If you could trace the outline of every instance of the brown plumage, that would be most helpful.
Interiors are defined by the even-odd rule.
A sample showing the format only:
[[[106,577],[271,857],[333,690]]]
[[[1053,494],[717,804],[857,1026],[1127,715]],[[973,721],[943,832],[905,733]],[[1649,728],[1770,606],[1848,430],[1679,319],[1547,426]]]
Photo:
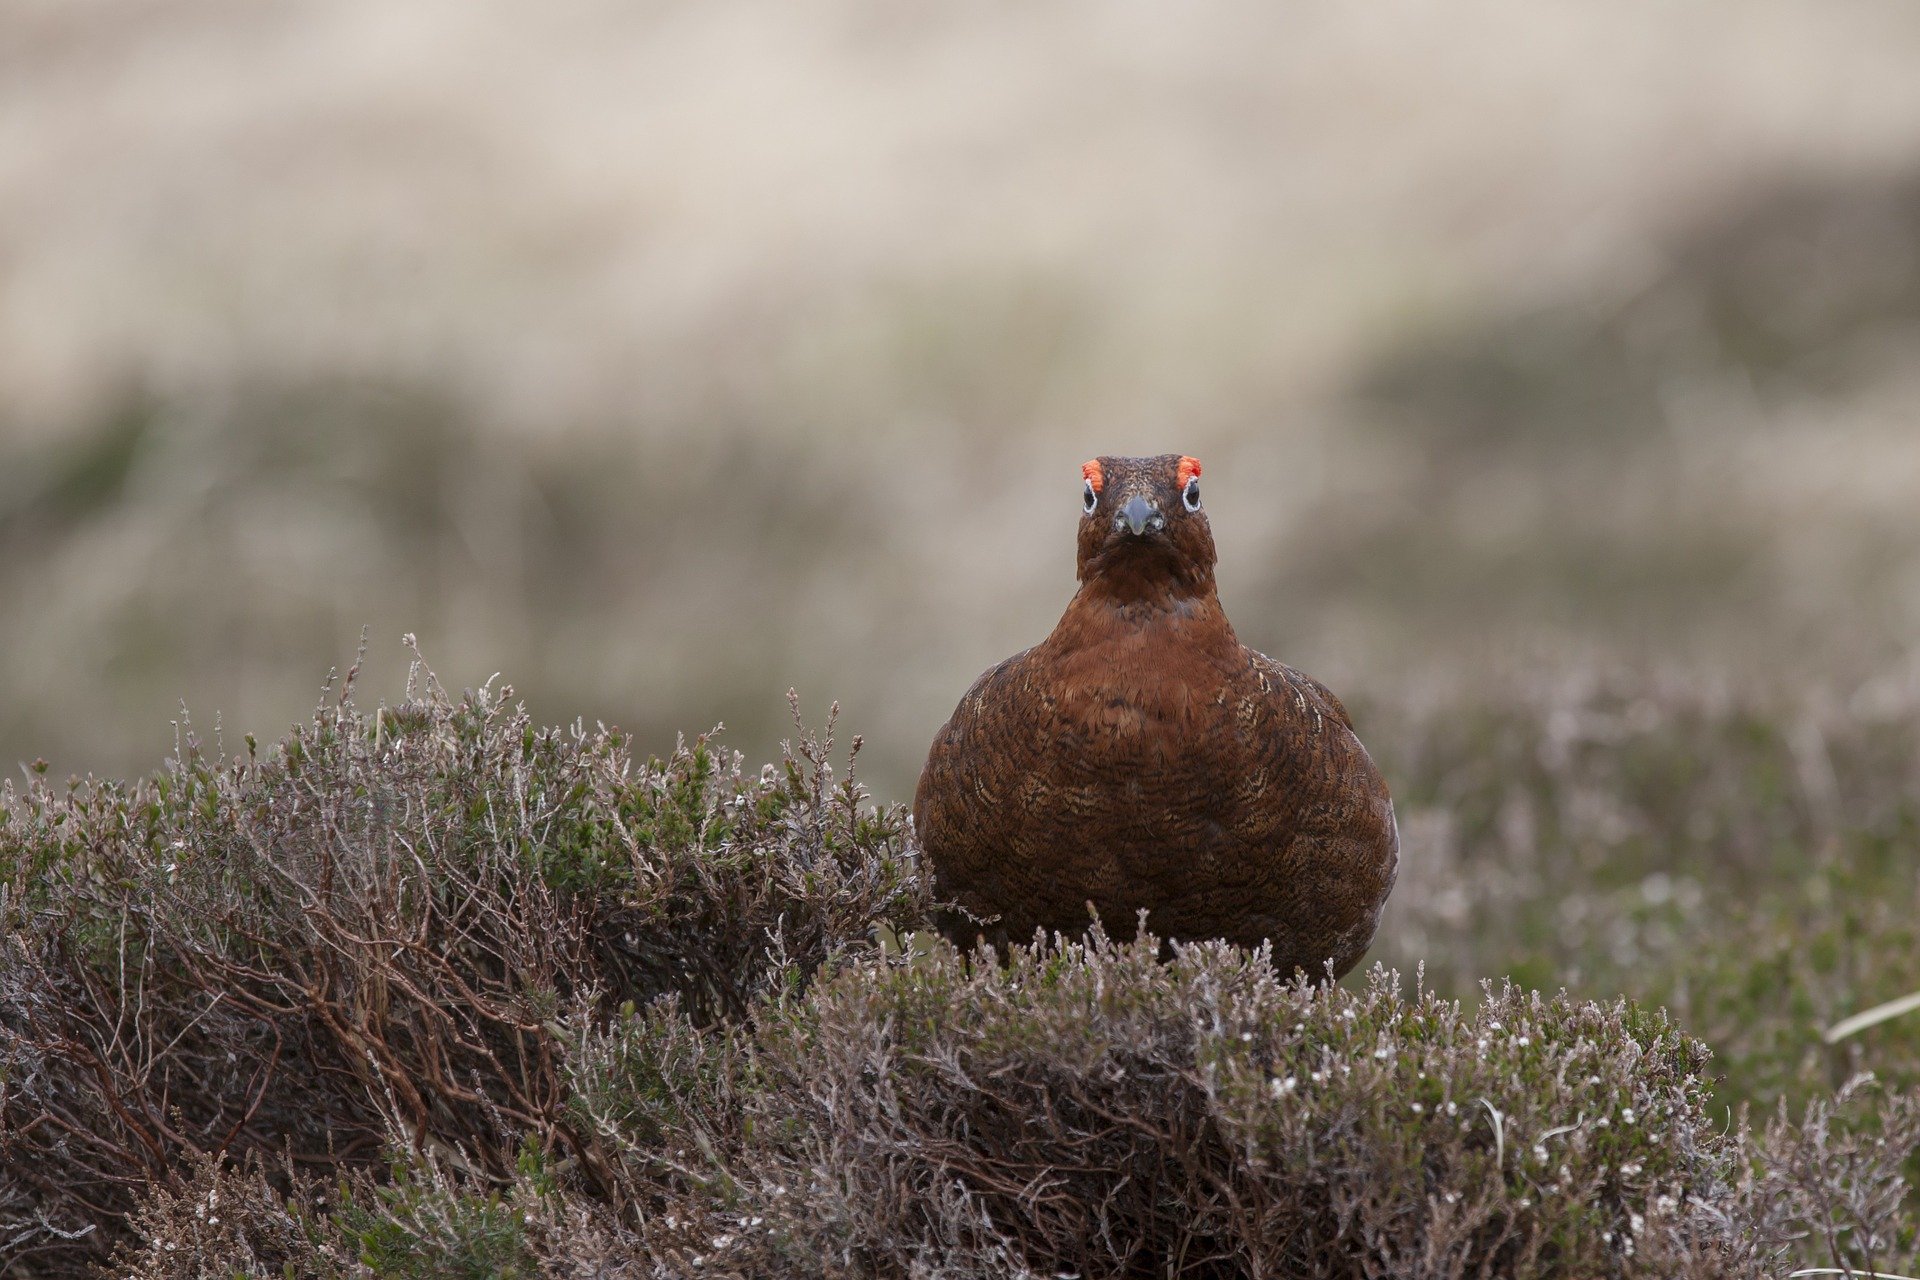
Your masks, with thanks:
[[[1170,455],[1143,459],[1104,457],[1086,465],[1078,548],[1079,589],[1048,639],[987,671],[969,690],[933,744],[913,805],[918,838],[935,874],[935,893],[989,924],[953,917],[946,931],[965,945],[982,935],[997,946],[1030,940],[1036,928],[1076,935],[1089,925],[1089,902],[1111,935],[1131,938],[1144,908],[1149,929],[1170,940],[1222,938],[1251,947],[1269,939],[1280,971],[1345,974],[1370,943],[1397,869],[1397,831],[1388,791],[1338,699],[1317,681],[1240,644],[1219,603],[1214,580],[1215,551],[1193,459]]]

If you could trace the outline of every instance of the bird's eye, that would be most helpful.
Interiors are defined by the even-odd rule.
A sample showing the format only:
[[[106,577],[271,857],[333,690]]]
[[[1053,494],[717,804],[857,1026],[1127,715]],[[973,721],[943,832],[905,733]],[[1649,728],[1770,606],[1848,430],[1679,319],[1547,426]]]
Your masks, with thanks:
[[[1182,499],[1185,509],[1190,512],[1200,510],[1200,496],[1197,477],[1189,480],[1183,491]]]
[[[1083,495],[1083,511],[1089,515],[1095,510],[1098,502],[1098,496],[1092,482],[1088,479],[1085,483]]]

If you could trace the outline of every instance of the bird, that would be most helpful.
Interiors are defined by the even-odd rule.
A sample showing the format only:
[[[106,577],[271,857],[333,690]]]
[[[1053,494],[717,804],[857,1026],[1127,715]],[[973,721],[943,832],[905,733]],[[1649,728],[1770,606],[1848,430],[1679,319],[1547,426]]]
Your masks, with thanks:
[[[1219,938],[1251,949],[1266,944],[1275,969],[1319,982],[1347,974],[1368,950],[1398,869],[1398,830],[1389,790],[1340,700],[1320,682],[1241,643],[1222,608],[1215,579],[1216,549],[1200,490],[1201,463],[1192,456],[1098,457],[1082,466],[1076,591],[1050,635],[981,674],[935,737],[913,798],[914,831],[942,910],[938,928],[962,948],[987,943],[1001,954],[1040,935],[1083,936],[1096,919],[1110,939],[1131,940],[1141,920],[1162,945]]]

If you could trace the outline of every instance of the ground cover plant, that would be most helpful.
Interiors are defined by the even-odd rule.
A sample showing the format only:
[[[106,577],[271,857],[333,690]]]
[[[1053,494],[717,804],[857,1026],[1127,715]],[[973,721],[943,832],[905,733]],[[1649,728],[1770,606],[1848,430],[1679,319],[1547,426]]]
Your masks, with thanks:
[[[1912,705],[1782,706],[1634,679],[1535,687],[1461,708],[1361,708],[1400,796],[1407,867],[1371,970],[1330,989],[1280,979],[1259,955],[1213,946],[1040,942],[1001,965],[933,940],[905,812],[869,800],[832,737],[798,730],[786,759],[758,770],[704,738],[648,761],[617,731],[539,728],[501,687],[448,695],[422,667],[399,706],[356,706],[349,679],[280,744],[207,745],[184,727],[175,760],[138,784],[29,778],[0,792],[0,1264],[9,1275],[246,1276],[1783,1276],[1799,1266],[1911,1271],[1920,1221],[1907,1181],[1920,1143],[1920,1018],[1893,1019],[1829,1047],[1820,1033],[1837,1018],[1919,987]]]

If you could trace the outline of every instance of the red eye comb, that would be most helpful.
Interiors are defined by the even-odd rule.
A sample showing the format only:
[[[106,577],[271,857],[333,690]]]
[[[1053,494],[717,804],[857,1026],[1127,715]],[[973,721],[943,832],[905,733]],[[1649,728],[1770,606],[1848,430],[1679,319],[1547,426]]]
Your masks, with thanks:
[[[1202,466],[1199,460],[1190,456],[1182,456],[1179,460],[1177,474],[1177,483],[1182,487],[1200,476],[1202,472]]]
[[[1085,480],[1089,483],[1096,494],[1102,491],[1104,483],[1104,478],[1100,463],[1097,459],[1088,461],[1083,464],[1082,471]]]

